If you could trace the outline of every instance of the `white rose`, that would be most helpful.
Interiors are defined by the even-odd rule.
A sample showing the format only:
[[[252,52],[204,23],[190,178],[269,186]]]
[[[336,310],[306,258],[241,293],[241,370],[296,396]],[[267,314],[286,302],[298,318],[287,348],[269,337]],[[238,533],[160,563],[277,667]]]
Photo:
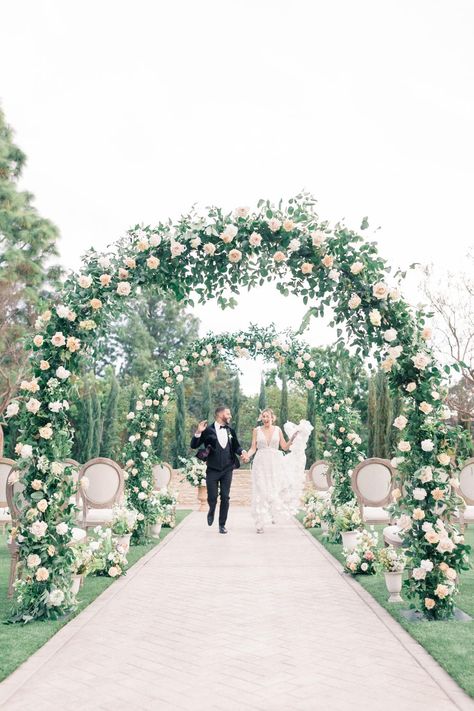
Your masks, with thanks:
[[[8,417],[12,417],[17,415],[19,411],[19,403],[16,401],[12,401],[8,406],[6,412],[6,416]]]
[[[388,295],[389,291],[389,290],[386,284],[382,282],[378,282],[373,286],[372,291],[374,296],[379,299],[386,299]]]
[[[412,356],[412,361],[415,367],[419,370],[424,370],[428,366],[431,361],[430,355],[429,357],[425,352],[420,352],[413,357]]]
[[[127,296],[130,294],[131,290],[131,284],[128,282],[122,281],[118,283],[116,291],[120,296]]]
[[[196,237],[192,239],[190,243],[193,249],[195,249],[200,246],[201,242],[201,238],[198,236],[196,236]]]
[[[48,606],[59,607],[63,603],[65,595],[63,591],[58,589],[54,589],[48,594],[47,603]]]
[[[103,256],[98,259],[98,263],[102,268],[103,269],[108,269],[111,265],[111,261],[109,257],[107,256]]]
[[[369,319],[372,325],[378,328],[381,324],[381,316],[380,312],[376,309],[374,309],[370,311],[369,315]]]
[[[426,452],[430,452],[433,451],[434,447],[434,442],[430,439],[426,439],[421,442],[421,446],[422,450]]]
[[[32,456],[32,446],[27,444],[25,444],[21,446],[20,451],[19,453],[22,458],[28,458]]]
[[[349,299],[348,304],[349,308],[354,309],[358,308],[361,302],[361,298],[356,294],[352,294],[351,298]]]
[[[450,457],[449,455],[445,453],[440,453],[437,458],[439,463],[442,465],[446,466],[450,464]]]
[[[411,450],[411,446],[410,442],[402,440],[398,443],[398,449],[403,452],[407,452]]]
[[[405,387],[405,388],[409,393],[413,392],[416,388],[417,386],[415,382],[409,382]]]
[[[319,247],[323,244],[324,244],[327,238],[327,235],[320,231],[315,231],[317,232],[312,233],[312,243],[314,247]]]
[[[260,246],[262,240],[262,236],[256,232],[254,232],[249,236],[249,241],[250,245],[256,247]]]
[[[41,404],[40,401],[35,398],[31,398],[27,401],[26,405],[26,409],[33,414],[37,413],[40,408]]]
[[[64,535],[68,532],[69,528],[68,524],[64,522],[60,522],[56,527],[56,532],[60,535]]]
[[[48,527],[47,523],[43,521],[36,521],[30,525],[30,530],[31,534],[38,538],[40,538],[44,536]]]
[[[59,366],[56,371],[56,376],[62,380],[66,380],[71,374],[71,372],[62,366]]]
[[[387,330],[384,333],[384,340],[387,342],[393,342],[397,337],[397,331],[392,328]]]
[[[273,218],[268,221],[268,224],[269,228],[272,232],[276,232],[280,229],[281,225],[281,221],[276,218]]]
[[[396,417],[393,423],[393,426],[400,430],[403,430],[406,426],[408,422],[408,420],[405,416],[401,415],[397,417]]]
[[[237,207],[234,211],[234,217],[236,218],[240,218],[244,219],[249,215],[250,209],[249,207]]]
[[[427,572],[431,572],[432,571],[434,566],[432,561],[428,560],[428,559],[421,560],[420,567],[427,571]]]
[[[88,288],[91,286],[92,282],[92,277],[87,275],[80,275],[77,281],[77,282],[81,288]]]
[[[421,501],[425,499],[427,495],[427,493],[425,489],[421,487],[417,487],[413,489],[413,496],[416,500]]]
[[[427,415],[431,413],[433,409],[432,405],[428,403],[424,401],[420,403],[419,408],[423,413]]]
[[[41,559],[39,555],[35,554],[29,554],[27,558],[27,567],[32,568],[34,568],[40,565],[41,561]]]
[[[171,247],[171,256],[174,258],[179,256],[184,252],[186,248],[185,245],[175,241],[176,242],[172,242]]]
[[[351,265],[350,270],[352,274],[357,275],[364,269],[364,265],[361,261],[356,261]]]
[[[417,567],[419,568],[414,568],[412,572],[413,578],[418,581],[420,580],[424,580],[426,576],[426,569],[425,569],[421,567]]]
[[[204,246],[204,250],[205,254],[210,255],[208,256],[213,256],[216,250],[216,246],[212,243],[206,243]]]

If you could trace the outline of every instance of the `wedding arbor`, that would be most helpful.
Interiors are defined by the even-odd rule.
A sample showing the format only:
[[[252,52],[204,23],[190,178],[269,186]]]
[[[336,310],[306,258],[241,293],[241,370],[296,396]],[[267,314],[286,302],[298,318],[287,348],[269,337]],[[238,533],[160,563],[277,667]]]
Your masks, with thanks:
[[[232,215],[211,207],[203,217],[191,211],[177,222],[131,229],[107,255],[90,250],[85,256],[79,273],[69,276],[61,293],[36,322],[37,333],[25,347],[32,350],[32,379],[21,384],[21,394],[8,408],[8,417],[18,417],[21,436],[16,448],[27,503],[17,535],[25,572],[16,589],[16,618],[26,620],[62,614],[76,604],[70,588],[70,543],[75,511],[68,503],[73,487],[70,468],[62,464],[70,451],[73,434],[68,417],[69,402],[74,393],[74,382],[82,357],[92,355],[98,338],[106,337],[108,321],[125,310],[129,296],[142,288],[161,288],[190,304],[216,297],[222,309],[233,305],[240,289],[274,281],[282,294],[297,294],[311,307],[307,315],[323,315],[328,306],[334,310],[333,326],[345,325],[346,339],[361,357],[372,352],[388,376],[392,387],[403,395],[404,412],[393,425],[404,432],[397,464],[406,481],[396,507],[414,566],[425,572],[412,582],[412,593],[427,616],[438,618],[451,614],[457,583],[450,571],[458,572],[465,566],[466,550],[461,536],[448,520],[456,504],[452,485],[456,462],[443,415],[442,374],[432,354],[425,312],[409,308],[375,246],[341,224],[331,226],[317,216],[314,198],[301,194],[284,205],[260,201],[255,212],[239,207]],[[144,383],[143,400],[130,418],[130,437],[124,463],[130,479],[147,473],[151,463],[141,431],[145,409],[158,416],[192,362],[212,360],[224,350],[247,349],[251,356],[262,350],[273,357],[282,356],[308,388],[316,387],[328,425],[336,425],[334,413],[349,420],[334,439],[331,453],[337,474],[339,495],[348,487],[348,468],[356,455],[357,434],[350,426],[350,405],[342,400],[336,379],[320,372],[294,340],[285,353],[278,336],[250,333],[205,340],[191,353]],[[37,575],[36,566],[28,566],[28,561],[39,559],[47,574]],[[146,491],[135,503],[146,518]]]

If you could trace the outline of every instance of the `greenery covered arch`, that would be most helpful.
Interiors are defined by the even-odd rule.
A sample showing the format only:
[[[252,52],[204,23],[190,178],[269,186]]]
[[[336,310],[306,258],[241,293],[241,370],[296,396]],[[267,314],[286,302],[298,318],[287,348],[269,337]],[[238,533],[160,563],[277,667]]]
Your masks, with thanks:
[[[222,362],[235,367],[236,358],[254,358],[260,355],[267,361],[284,365],[288,377],[309,391],[314,389],[317,407],[324,428],[328,433],[325,457],[331,463],[332,477],[334,484],[333,501],[336,506],[351,500],[353,496],[350,484],[350,475],[354,466],[365,457],[359,447],[361,440],[358,431],[360,424],[359,418],[335,373],[327,365],[321,366],[312,354],[310,346],[299,339],[290,331],[280,335],[272,325],[266,328],[252,327],[245,331],[221,334],[210,334],[192,344],[188,350],[165,367],[151,374],[148,382],[142,384],[143,395],[137,400],[133,411],[128,413],[128,435],[122,458],[125,466],[128,497],[131,503],[139,512],[139,524],[136,531],[137,540],[144,536],[153,505],[152,440],[156,436],[157,424],[176,395],[176,386],[202,368],[215,366]]]
[[[75,604],[70,589],[70,540],[75,511],[67,505],[72,486],[70,468],[61,465],[70,452],[73,434],[68,416],[69,401],[74,395],[74,380],[83,356],[93,354],[98,337],[106,336],[108,320],[124,311],[129,296],[143,287],[161,287],[190,304],[216,297],[223,308],[234,303],[233,293],[272,280],[283,294],[295,293],[311,306],[311,313],[322,315],[327,307],[333,308],[335,325],[345,324],[346,340],[363,356],[371,351],[389,376],[392,386],[404,394],[404,414],[393,424],[404,432],[397,464],[406,478],[405,493],[397,505],[406,529],[405,541],[417,567],[421,560],[430,560],[434,567],[412,583],[412,591],[427,614],[438,617],[451,612],[458,583],[445,575],[447,570],[461,570],[467,549],[447,518],[455,504],[450,481],[455,465],[443,419],[442,375],[429,345],[430,333],[424,312],[412,310],[403,298],[398,285],[389,279],[389,269],[374,245],[340,223],[332,227],[317,215],[314,198],[302,194],[284,204],[260,201],[255,211],[242,207],[229,214],[218,208],[208,208],[203,216],[191,211],[176,222],[160,223],[155,227],[135,225],[106,255],[90,250],[85,256],[79,273],[69,275],[54,304],[36,321],[37,333],[26,345],[31,351],[32,378],[21,383],[20,396],[8,406],[8,417],[19,417],[20,439],[16,449],[28,504],[16,535],[26,573],[17,588],[17,616],[28,619],[61,614]],[[444,509],[438,503],[431,491],[441,489]],[[432,480],[419,480],[427,466],[431,468]],[[41,560],[42,575],[27,562]],[[412,517],[415,509],[423,510],[423,518]]]

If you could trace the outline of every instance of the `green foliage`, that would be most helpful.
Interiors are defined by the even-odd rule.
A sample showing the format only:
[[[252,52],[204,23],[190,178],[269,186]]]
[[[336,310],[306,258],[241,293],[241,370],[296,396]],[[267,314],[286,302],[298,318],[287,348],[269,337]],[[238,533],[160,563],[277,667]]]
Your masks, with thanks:
[[[201,418],[202,420],[206,420],[210,422],[212,406],[212,399],[210,386],[209,371],[207,367],[204,372],[204,375],[202,383],[201,410],[202,415]]]
[[[280,370],[281,386],[281,396],[279,418],[281,425],[283,425],[289,420],[288,409],[288,379],[286,370],[283,366]]]
[[[188,451],[188,438],[186,432],[186,409],[184,388],[181,382],[176,387],[176,405],[175,428],[175,440],[173,448],[173,465],[176,469],[180,466],[181,458],[186,458]]]
[[[265,386],[265,381],[262,373],[261,379],[259,396],[258,403],[258,411],[257,416],[268,406],[266,393]]]
[[[307,394],[307,412],[306,419],[312,424],[314,428],[309,437],[306,449],[307,465],[308,467],[317,460],[317,441],[316,418],[317,411],[314,390],[310,389]]]
[[[113,370],[114,369],[110,369],[107,374],[108,378],[108,390],[104,407],[104,414],[102,436],[100,446],[100,456],[114,458],[118,443],[118,427],[119,423],[117,418],[118,414],[118,404],[120,389],[118,381]]]
[[[91,451],[90,453],[91,457],[98,457],[100,452],[100,448],[102,437],[102,433],[103,427],[101,406],[98,395],[96,383],[93,385],[91,392],[92,425],[92,436]]]

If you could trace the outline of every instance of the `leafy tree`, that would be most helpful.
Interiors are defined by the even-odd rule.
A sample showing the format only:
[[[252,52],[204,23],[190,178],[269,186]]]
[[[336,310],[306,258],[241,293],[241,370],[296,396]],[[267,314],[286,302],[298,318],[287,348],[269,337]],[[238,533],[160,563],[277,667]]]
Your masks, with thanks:
[[[12,130],[7,124],[0,108],[0,414],[4,410],[15,393],[19,382],[26,374],[28,367],[28,354],[25,350],[22,339],[33,332],[36,316],[45,304],[44,298],[51,288],[57,286],[60,275],[60,267],[52,265],[51,259],[58,255],[57,242],[59,235],[57,228],[48,220],[41,217],[33,205],[34,196],[29,192],[19,190],[17,184],[26,161],[26,156],[14,143]]]
[[[371,445],[369,452],[370,456],[385,458],[391,458],[393,411],[392,399],[386,375],[380,368],[371,378],[369,405],[369,441]]]
[[[307,463],[309,467],[317,459],[316,418],[316,403],[314,390],[308,390],[307,397],[307,414],[306,419],[313,425],[313,429],[308,439],[306,450]]]

